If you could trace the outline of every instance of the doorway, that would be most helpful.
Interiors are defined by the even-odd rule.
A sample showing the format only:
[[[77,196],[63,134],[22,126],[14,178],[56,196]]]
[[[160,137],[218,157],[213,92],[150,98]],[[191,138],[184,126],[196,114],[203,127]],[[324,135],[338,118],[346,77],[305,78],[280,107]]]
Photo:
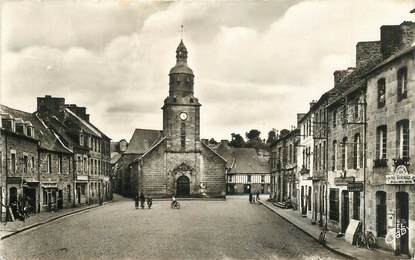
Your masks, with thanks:
[[[344,233],[345,233],[347,228],[349,224],[349,194],[347,190],[343,190],[345,191],[342,191],[342,211],[341,228],[341,232]]]
[[[61,190],[58,191],[58,196],[57,203],[58,209],[63,209],[63,191]]]
[[[397,234],[400,234],[399,239],[397,235],[397,244],[396,249],[398,254],[409,254],[409,224],[408,219],[409,215],[408,198],[408,193],[404,192],[396,192],[396,226]]]
[[[180,176],[177,180],[177,191],[176,193],[178,197],[186,197],[190,196],[190,181],[188,177],[186,176]]]
[[[78,204],[81,204],[81,187],[77,187],[77,194]]]
[[[32,213],[35,213],[36,211],[36,190],[35,188],[23,187],[23,191],[24,199],[26,202],[28,207],[28,211]]]

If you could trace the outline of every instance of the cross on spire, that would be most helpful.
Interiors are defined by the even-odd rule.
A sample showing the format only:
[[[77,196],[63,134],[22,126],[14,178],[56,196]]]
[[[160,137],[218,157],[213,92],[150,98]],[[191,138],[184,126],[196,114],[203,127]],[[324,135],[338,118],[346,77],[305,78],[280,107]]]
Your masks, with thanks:
[[[181,35],[181,39],[183,39],[184,31],[184,25],[182,24],[179,31]]]

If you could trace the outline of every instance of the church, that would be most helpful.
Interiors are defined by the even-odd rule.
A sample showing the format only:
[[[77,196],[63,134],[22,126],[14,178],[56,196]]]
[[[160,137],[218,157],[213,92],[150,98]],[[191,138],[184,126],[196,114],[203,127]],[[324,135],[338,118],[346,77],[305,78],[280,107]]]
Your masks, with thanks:
[[[176,64],[169,72],[169,93],[165,100],[162,108],[163,114],[163,130],[136,129],[125,151],[115,165],[115,180],[121,194],[129,196],[134,196],[142,192],[155,198],[176,196],[181,197],[201,197],[216,198],[225,197],[226,160],[204,143],[200,137],[200,111],[201,105],[194,95],[194,73],[187,63],[187,50],[182,39],[176,50]]]

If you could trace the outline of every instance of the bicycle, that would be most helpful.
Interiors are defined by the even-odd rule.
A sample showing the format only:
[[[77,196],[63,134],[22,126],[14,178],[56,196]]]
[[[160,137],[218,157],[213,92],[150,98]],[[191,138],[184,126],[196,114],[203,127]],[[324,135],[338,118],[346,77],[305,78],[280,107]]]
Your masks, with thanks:
[[[359,232],[356,239],[356,245],[360,248],[366,247],[367,249],[372,250],[375,248],[376,244],[376,238],[373,233],[372,231],[367,231],[365,235],[363,232]]]
[[[327,230],[325,226],[319,236],[319,242],[321,245],[325,245],[326,243],[326,234]]]

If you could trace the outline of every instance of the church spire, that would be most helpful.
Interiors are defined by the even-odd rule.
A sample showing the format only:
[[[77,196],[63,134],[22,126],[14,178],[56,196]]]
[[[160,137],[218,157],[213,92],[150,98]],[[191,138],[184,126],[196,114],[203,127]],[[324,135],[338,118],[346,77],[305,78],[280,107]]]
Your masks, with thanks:
[[[181,40],[176,50],[176,59],[177,63],[182,62],[186,63],[187,61],[187,53],[188,53],[186,48],[183,42],[183,40]]]

